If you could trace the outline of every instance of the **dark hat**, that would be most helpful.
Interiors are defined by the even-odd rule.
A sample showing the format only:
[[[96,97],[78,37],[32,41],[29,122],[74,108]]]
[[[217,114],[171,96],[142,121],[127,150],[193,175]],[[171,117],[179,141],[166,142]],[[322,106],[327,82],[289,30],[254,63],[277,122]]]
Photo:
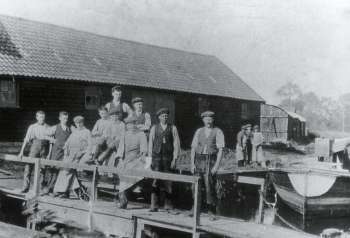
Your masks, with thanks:
[[[140,97],[136,97],[134,98],[133,98],[131,102],[132,102],[132,104],[139,102],[143,102],[144,100]]]
[[[163,114],[169,114],[170,112],[168,108],[162,108],[158,110],[156,114],[158,115],[156,116],[159,116]]]
[[[116,108],[113,108],[113,109],[109,111],[109,115],[117,115],[122,113],[122,111]]]
[[[214,117],[215,113],[211,111],[206,111],[202,113],[201,112],[201,116],[202,118],[207,117]]]
[[[79,115],[77,117],[76,115],[73,119],[74,122],[77,123],[84,122],[84,117]]]
[[[116,86],[112,87],[111,91],[113,92],[116,91],[121,91],[121,86],[119,85],[114,85]]]
[[[124,119],[125,124],[129,124],[134,123],[137,121],[137,118],[133,116],[129,116],[131,117],[126,117],[128,118]]]

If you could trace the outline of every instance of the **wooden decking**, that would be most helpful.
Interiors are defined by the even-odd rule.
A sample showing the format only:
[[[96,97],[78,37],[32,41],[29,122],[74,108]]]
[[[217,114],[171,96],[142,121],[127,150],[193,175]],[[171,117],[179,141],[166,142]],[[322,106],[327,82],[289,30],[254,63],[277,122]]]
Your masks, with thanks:
[[[303,238],[312,237],[316,237],[308,234],[296,232],[285,228],[275,226],[258,224],[237,219],[225,217],[221,217],[215,221],[211,221],[208,215],[199,212],[198,208],[199,200],[198,177],[192,176],[170,174],[148,171],[120,171],[114,168],[109,168],[102,166],[92,166],[76,164],[70,164],[57,161],[48,161],[29,158],[24,158],[20,161],[15,156],[4,156],[5,160],[20,162],[33,163],[35,169],[33,190],[26,194],[20,193],[20,188],[22,183],[21,179],[11,178],[7,175],[8,177],[0,180],[0,192],[5,195],[18,199],[27,200],[38,203],[39,211],[50,211],[53,215],[50,220],[91,230],[96,230],[108,234],[112,234],[121,237],[133,237],[140,238],[145,227],[159,227],[172,230],[185,232],[190,234],[194,237],[198,237],[199,233],[208,233],[235,238],[252,238],[299,237]],[[169,213],[164,210],[152,213],[148,211],[147,205],[141,204],[130,204],[128,209],[118,209],[115,203],[97,198],[97,175],[99,172],[119,174],[125,173],[130,176],[136,176],[181,182],[191,184],[195,186],[194,213],[194,217],[189,216],[189,211],[179,210]],[[40,167],[45,165],[63,168],[69,168],[82,169],[93,172],[93,178],[91,184],[91,201],[87,202],[76,199],[68,199],[56,198],[48,196],[40,196],[39,173]],[[248,169],[241,168],[238,173],[237,181],[243,183],[253,184],[263,187],[266,170]],[[221,176],[234,176],[237,174],[231,171],[227,171],[218,175]],[[258,177],[250,174],[262,173]]]
[[[5,223],[0,222],[0,238],[25,238],[23,237],[30,238],[39,237],[40,232],[30,230],[17,226]]]
[[[93,204],[76,199],[67,199],[55,198],[48,196],[42,196],[38,198],[39,205],[39,209],[44,210],[49,210],[54,213],[54,221],[67,224],[74,225],[78,227],[87,229],[91,226],[96,230],[125,237],[135,237],[142,232],[145,226],[152,226],[165,228],[183,232],[192,233],[193,227],[193,218],[189,216],[190,211],[179,210],[169,213],[164,210],[155,213],[148,211],[148,205],[142,204],[130,204],[126,210],[118,209],[114,202],[96,200]],[[272,225],[266,225],[247,222],[239,219],[222,217],[215,221],[211,221],[208,215],[202,213],[200,217],[200,222],[196,229],[198,233],[208,233],[235,238],[265,238],[290,237],[311,238],[315,236]],[[18,190],[0,188],[1,191],[9,196],[26,199],[24,195],[18,192]],[[91,220],[87,219],[91,213]],[[30,237],[28,232],[25,237]],[[16,236],[20,238],[25,236]]]

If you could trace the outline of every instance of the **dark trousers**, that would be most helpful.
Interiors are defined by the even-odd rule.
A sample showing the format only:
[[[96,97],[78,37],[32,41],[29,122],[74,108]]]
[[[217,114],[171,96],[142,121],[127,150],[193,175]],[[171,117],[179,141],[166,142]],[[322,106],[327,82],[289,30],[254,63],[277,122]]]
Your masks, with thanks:
[[[160,196],[165,198],[164,199],[164,205],[166,209],[171,209],[172,207],[171,197],[172,191],[172,181],[167,181],[154,179],[152,185],[152,190],[151,207],[154,208],[158,207],[158,203]],[[152,170],[154,171],[170,173],[172,172],[171,167],[171,162],[173,158],[173,153],[162,151],[159,153],[153,153],[152,156]]]
[[[204,190],[205,198],[205,204],[211,206],[215,206],[216,202],[217,195],[216,194],[216,176],[211,173],[211,169],[212,169],[216,162],[217,155],[216,154],[208,155],[200,154],[196,154],[195,157],[195,164],[196,168],[195,175],[199,176],[200,178],[200,184],[199,189]]]
[[[30,148],[29,157],[34,158],[45,158],[47,154],[47,149],[49,144],[48,141],[44,140],[33,140],[31,145]],[[24,170],[23,189],[28,189],[30,186],[30,180],[34,166],[31,164],[26,164]],[[41,169],[42,179],[41,183],[43,184],[45,183],[44,174],[44,169]]]
[[[173,158],[173,154],[171,153],[165,153],[161,151],[160,153],[153,153],[152,160],[152,170],[154,171],[170,173],[172,172],[171,167],[171,162]],[[164,191],[170,194],[172,193],[172,182],[170,181],[155,180],[153,182],[152,186],[158,190]]]
[[[249,141],[246,145],[246,146],[244,150],[244,161],[248,164],[250,164],[252,160],[252,145]]]

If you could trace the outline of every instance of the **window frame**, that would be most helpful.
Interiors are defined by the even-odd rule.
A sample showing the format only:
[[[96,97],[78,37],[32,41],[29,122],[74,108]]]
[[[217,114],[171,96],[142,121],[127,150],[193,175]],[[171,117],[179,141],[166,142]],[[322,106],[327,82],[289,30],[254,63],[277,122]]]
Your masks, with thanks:
[[[0,100],[0,108],[19,108],[19,96],[20,92],[19,88],[19,84],[15,79],[14,77],[10,78],[11,77],[1,77],[0,80],[1,80],[0,85],[0,97],[4,98],[3,97],[3,94],[8,93],[13,93],[14,95],[14,102],[4,101]],[[5,90],[3,90],[3,82],[8,82],[7,85],[7,89]],[[10,82],[11,84],[12,82],[12,88],[11,86]]]

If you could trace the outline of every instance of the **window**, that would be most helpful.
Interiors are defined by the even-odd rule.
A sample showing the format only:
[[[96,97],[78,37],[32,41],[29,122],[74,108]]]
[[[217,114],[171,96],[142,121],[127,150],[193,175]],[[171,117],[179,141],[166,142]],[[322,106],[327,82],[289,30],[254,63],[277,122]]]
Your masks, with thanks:
[[[248,119],[248,104],[246,103],[242,103],[241,106],[241,118],[244,119]]]
[[[18,106],[17,100],[18,98],[18,89],[14,80],[15,79],[4,78],[6,79],[2,78],[0,80],[0,107],[7,108],[14,108]]]
[[[85,108],[89,110],[96,110],[100,106],[101,100],[101,96],[100,98],[101,93],[100,92],[97,88],[93,87],[89,88],[86,88],[85,91]]]

